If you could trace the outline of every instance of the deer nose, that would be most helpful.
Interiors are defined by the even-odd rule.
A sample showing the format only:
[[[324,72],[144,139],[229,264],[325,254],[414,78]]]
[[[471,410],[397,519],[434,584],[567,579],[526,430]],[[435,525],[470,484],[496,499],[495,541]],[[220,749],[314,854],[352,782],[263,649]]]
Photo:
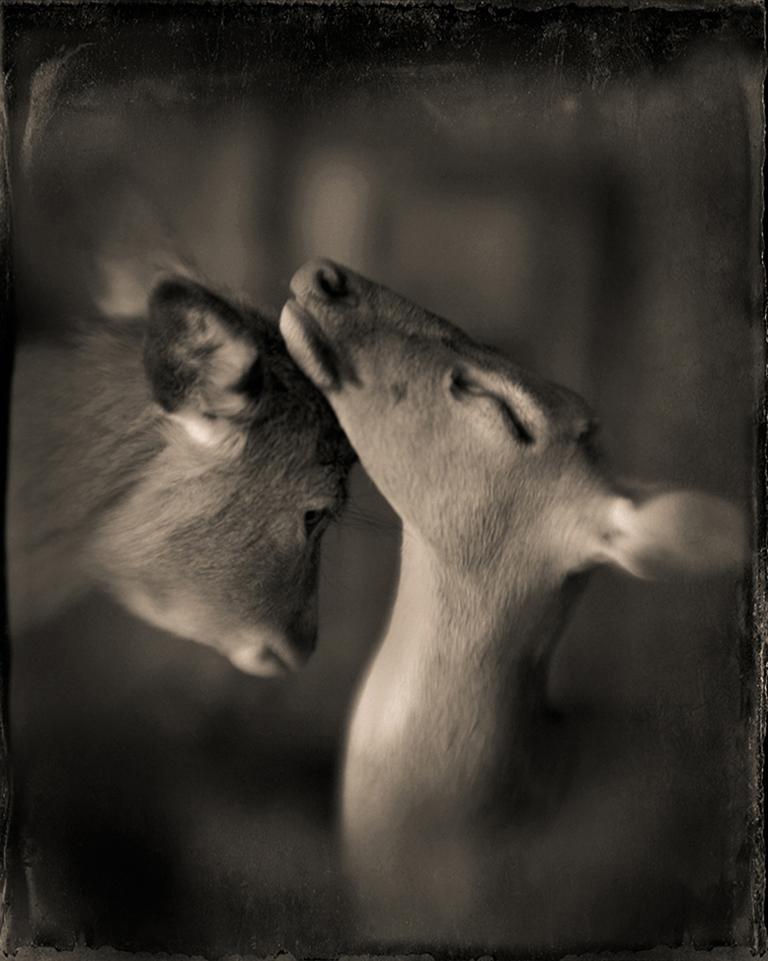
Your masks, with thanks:
[[[313,285],[317,293],[331,300],[337,300],[345,297],[349,291],[348,278],[339,266],[330,261],[324,261],[316,268],[313,281]]]
[[[305,307],[322,304],[329,305],[339,304],[352,305],[357,301],[353,290],[353,283],[349,272],[329,259],[317,259],[307,263],[298,269],[291,280],[290,287],[292,294]]]

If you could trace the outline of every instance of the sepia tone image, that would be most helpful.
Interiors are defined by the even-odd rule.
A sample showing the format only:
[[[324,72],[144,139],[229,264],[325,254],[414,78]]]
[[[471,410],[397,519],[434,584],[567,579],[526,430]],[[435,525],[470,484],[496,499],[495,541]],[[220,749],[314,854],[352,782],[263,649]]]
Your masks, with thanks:
[[[5,784],[3,947],[254,956],[429,953],[436,957],[546,958],[659,948],[738,959],[763,950],[762,703],[764,596],[764,278],[761,258],[764,10],[757,2],[687,6],[427,3],[5,4],[2,13],[6,124],[4,359],[8,376],[5,536],[7,646],[3,653]]]

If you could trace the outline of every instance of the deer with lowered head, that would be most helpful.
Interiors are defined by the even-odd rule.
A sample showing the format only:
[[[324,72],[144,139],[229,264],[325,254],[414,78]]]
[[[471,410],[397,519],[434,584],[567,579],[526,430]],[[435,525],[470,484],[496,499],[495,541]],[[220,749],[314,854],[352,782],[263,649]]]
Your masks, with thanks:
[[[135,615],[165,630],[215,648],[242,671],[268,677],[301,667],[314,647],[317,616],[317,571],[321,532],[344,504],[347,473],[354,457],[328,405],[288,356],[273,315],[212,290],[185,261],[159,213],[127,177],[115,177],[113,170],[95,248],[78,267],[84,268],[81,324],[74,334],[22,344],[15,358],[12,384],[7,525],[11,633],[19,635],[54,616],[61,608],[91,588],[104,588]],[[45,143],[60,108],[67,109],[70,75],[85,48],[76,47],[37,68],[30,85],[16,194],[30,226],[42,211],[42,223],[49,226],[48,210],[38,195],[45,186]],[[136,236],[142,241],[131,257],[125,255]]]
[[[13,376],[9,465],[8,543],[10,620],[14,635],[30,630],[90,588],[104,588],[135,615],[165,630],[215,648],[243,671],[267,677],[300,667],[312,651],[316,636],[318,556],[322,530],[341,508],[352,454],[328,405],[289,358],[272,317],[224,297],[181,274],[157,282],[141,315],[129,318],[100,315],[61,342],[31,342],[18,349]]]
[[[636,495],[610,478],[597,456],[594,416],[579,396],[540,378],[391,291],[327,260],[307,263],[294,276],[279,326],[294,360],[326,396],[366,471],[403,522],[401,573],[389,625],[361,683],[349,726],[343,770],[341,824],[345,864],[359,903],[363,930],[379,944],[475,947],[567,947],[631,935],[632,888],[599,861],[614,829],[635,843],[636,826],[608,826],[597,780],[579,772],[589,768],[590,744],[574,720],[553,710],[547,687],[552,657],[572,607],[592,568],[609,563],[636,577],[650,578],[681,571],[700,575],[741,567],[745,557],[745,526],[740,510],[718,497],[683,489]],[[630,896],[613,901],[615,883]],[[599,886],[581,883],[584,877],[601,878]]]

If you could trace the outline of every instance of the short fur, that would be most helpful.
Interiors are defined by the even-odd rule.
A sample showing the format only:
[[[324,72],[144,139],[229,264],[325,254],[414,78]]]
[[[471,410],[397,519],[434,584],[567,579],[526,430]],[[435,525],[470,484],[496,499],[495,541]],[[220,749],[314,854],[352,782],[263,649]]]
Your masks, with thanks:
[[[291,286],[294,297],[283,309],[280,326],[293,357],[325,392],[364,467],[403,521],[403,553],[399,585],[390,624],[361,684],[349,728],[342,791],[342,828],[346,861],[367,932],[386,945],[485,949],[555,949],[626,936],[629,920],[613,903],[614,877],[591,868],[593,838],[608,837],[599,808],[579,807],[600,794],[600,783],[579,776],[578,727],[551,710],[547,695],[548,662],[588,569],[605,561],[644,577],[675,569],[701,573],[741,567],[747,552],[741,511],[715,497],[687,492],[656,495],[638,504],[617,491],[597,462],[592,415],[581,398],[522,369],[496,351],[477,345],[453,326],[383,287],[329,262],[312,262],[297,271]],[[625,851],[638,841],[630,824],[623,839]],[[599,885],[580,886],[578,878],[599,876]]]
[[[106,588],[135,613],[169,630],[219,649],[245,670],[267,674],[302,663],[313,647],[316,625],[316,580],[320,526],[308,534],[303,517],[311,510],[331,519],[342,507],[351,452],[327,404],[288,357],[272,317],[232,303],[193,281],[176,277],[158,284],[145,317],[117,323],[100,316],[68,343],[24,346],[17,355],[13,385],[9,509],[9,577],[12,631],[22,633],[92,586]]]

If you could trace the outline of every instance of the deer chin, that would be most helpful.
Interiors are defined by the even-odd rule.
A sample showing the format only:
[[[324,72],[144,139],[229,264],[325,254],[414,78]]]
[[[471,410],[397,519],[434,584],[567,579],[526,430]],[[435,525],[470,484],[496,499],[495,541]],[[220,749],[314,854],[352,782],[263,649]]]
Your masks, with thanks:
[[[289,352],[293,359],[318,389],[327,393],[340,388],[339,366],[336,356],[324,337],[316,320],[296,299],[290,299],[284,306],[281,312],[279,326]]]

